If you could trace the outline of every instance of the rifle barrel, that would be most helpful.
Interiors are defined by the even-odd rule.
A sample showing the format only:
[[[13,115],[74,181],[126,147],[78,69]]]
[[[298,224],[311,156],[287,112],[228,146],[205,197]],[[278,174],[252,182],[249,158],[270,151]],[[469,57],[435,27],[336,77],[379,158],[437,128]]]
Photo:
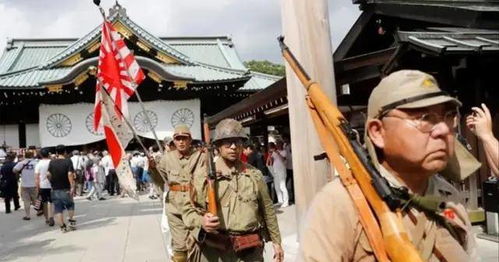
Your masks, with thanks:
[[[313,119],[314,122],[319,121],[315,126],[320,126],[326,129],[334,139],[339,148],[339,152],[348,164],[352,172],[353,176],[370,206],[376,215],[380,225],[374,225],[380,228],[383,236],[383,240],[386,252],[392,261],[397,262],[408,261],[421,262],[422,260],[416,249],[409,239],[407,232],[404,227],[398,212],[393,212],[384,200],[388,200],[391,206],[395,208],[395,203],[392,203],[392,198],[388,185],[383,183],[383,179],[377,179],[376,175],[382,176],[377,172],[373,175],[371,166],[364,159],[360,159],[361,152],[351,142],[347,136],[348,134],[342,128],[347,122],[339,110],[323,92],[321,86],[317,83],[312,81],[300,64],[283,41],[283,36],[279,40],[283,56],[288,63],[307,91],[309,103],[313,105],[309,107],[309,111],[318,115],[320,119]],[[325,151],[329,154],[338,154],[336,150],[330,148],[326,145]],[[346,174],[339,173],[341,177],[346,176]],[[365,229],[366,233],[370,230]]]
[[[207,151],[207,160],[208,172],[207,183],[208,211],[210,213],[213,215],[217,215],[218,211],[216,200],[216,168],[213,159],[213,146],[210,142],[210,132],[206,114],[204,116],[204,121],[203,125],[204,131],[204,141],[206,145]]]

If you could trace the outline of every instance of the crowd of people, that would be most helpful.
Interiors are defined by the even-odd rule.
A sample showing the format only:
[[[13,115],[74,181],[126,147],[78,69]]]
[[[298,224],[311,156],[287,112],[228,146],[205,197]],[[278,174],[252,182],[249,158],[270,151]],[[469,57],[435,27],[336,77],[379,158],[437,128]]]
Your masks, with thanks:
[[[19,191],[24,205],[24,213],[23,220],[31,220],[31,213],[32,205],[37,212],[37,215],[44,215],[46,223],[50,226],[58,225],[64,233],[65,232],[76,229],[76,221],[74,218],[74,204],[73,197],[75,194],[75,184],[74,167],[72,161],[66,156],[66,148],[62,145],[57,145],[52,155],[48,148],[43,148],[38,151],[34,149],[27,150],[24,155],[17,155],[13,152],[8,152],[6,156],[5,161],[0,169],[0,190],[5,200],[5,209],[7,214],[11,213],[11,202],[14,202],[14,210],[20,209],[19,198]],[[63,213],[66,209],[68,219],[66,224]],[[19,188],[19,179],[20,181],[20,191]]]
[[[125,198],[125,193],[120,190],[118,177],[109,154],[106,150],[87,153],[83,151],[73,150],[69,155],[66,151],[66,147],[59,145],[52,149],[46,148],[37,149],[32,147],[21,154],[11,151],[6,154],[4,162],[0,169],[0,195],[4,198],[6,215],[21,208],[20,199],[23,205],[24,213],[23,220],[31,220],[33,209],[37,216],[44,216],[47,225],[52,226],[56,224],[60,226],[62,231],[66,232],[76,228],[76,220],[74,220],[74,196],[81,196],[90,201],[99,200],[106,200],[104,190],[110,196],[118,195]],[[157,189],[152,185],[149,175],[147,158],[144,152],[135,151],[127,154],[129,163],[137,183],[137,192],[149,192],[149,198],[154,199],[160,197]],[[68,213],[68,224],[65,223],[62,214],[65,209]],[[157,147],[150,147],[150,154],[158,154]]]
[[[243,162],[251,165],[261,171],[263,175],[273,202],[283,208],[295,203],[294,202],[294,188],[291,146],[288,136],[283,136],[282,138],[276,140],[276,142],[269,142],[266,149],[257,141],[249,141],[244,144],[241,159]]]

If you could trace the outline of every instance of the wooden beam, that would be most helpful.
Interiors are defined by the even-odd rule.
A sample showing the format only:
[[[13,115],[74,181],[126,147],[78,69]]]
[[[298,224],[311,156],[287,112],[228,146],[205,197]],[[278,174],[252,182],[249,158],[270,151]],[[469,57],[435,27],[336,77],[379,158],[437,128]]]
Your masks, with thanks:
[[[334,61],[338,61],[344,59],[351,48],[357,40],[360,35],[363,31],[365,27],[370,21],[373,14],[372,10],[369,9],[362,12],[362,13],[341,42],[334,53],[333,57]]]
[[[276,82],[269,87],[259,92],[254,94],[247,98],[233,105],[214,115],[207,118],[207,121],[210,127],[214,126],[223,119],[228,118],[233,118],[265,105],[271,101],[276,99],[285,98],[287,93],[286,88],[286,82],[285,78],[283,78]]]
[[[391,57],[396,51],[397,47],[392,47],[385,49],[353,57],[351,57],[341,60],[336,60],[335,65],[335,73],[338,74],[346,73],[348,71],[356,69],[367,66],[375,66],[384,65]]]
[[[483,1],[482,3],[476,2],[472,5],[456,5],[456,1],[447,1],[447,3],[440,3],[435,6],[435,1],[424,1],[409,3],[398,3],[392,1],[385,3],[380,3],[365,5],[374,9],[374,13],[388,16],[415,20],[430,23],[435,23],[453,26],[457,26],[471,28],[494,29],[499,28],[499,12],[497,8],[491,8],[491,5],[497,7],[497,3],[486,5]]]

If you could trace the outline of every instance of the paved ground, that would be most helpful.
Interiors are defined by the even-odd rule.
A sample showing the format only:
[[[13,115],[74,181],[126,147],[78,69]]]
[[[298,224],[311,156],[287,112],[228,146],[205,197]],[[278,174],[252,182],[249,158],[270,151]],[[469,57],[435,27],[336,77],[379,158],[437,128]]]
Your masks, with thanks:
[[[0,261],[20,261],[24,262],[37,261],[45,262],[74,261],[90,261],[94,262],[105,261],[145,261],[149,262],[162,261],[168,261],[166,249],[165,239],[160,229],[161,204],[142,196],[140,203],[130,199],[123,199],[117,198],[104,201],[95,201],[91,202],[84,199],[76,199],[78,230],[62,234],[57,227],[49,227],[45,225],[43,218],[32,218],[31,222],[21,220],[24,213],[22,209],[7,215],[4,211],[4,204],[0,203]],[[296,232],[296,226],[294,206],[281,210],[278,215],[286,256],[285,261],[295,261],[298,248]],[[480,261],[491,262],[497,262],[499,255],[499,243],[478,239]],[[272,261],[273,252],[271,245],[266,245],[265,261]]]
[[[161,207],[159,202],[143,198],[141,202],[129,199],[112,199],[104,201],[88,201],[84,199],[76,199],[76,209],[78,225],[78,230],[62,234],[57,227],[48,227],[45,223],[43,218],[35,218],[30,221],[21,220],[25,211],[21,210],[5,215],[2,204],[0,218],[0,261],[48,261],[52,262],[63,261],[168,261],[162,233],[159,229],[160,221]]]

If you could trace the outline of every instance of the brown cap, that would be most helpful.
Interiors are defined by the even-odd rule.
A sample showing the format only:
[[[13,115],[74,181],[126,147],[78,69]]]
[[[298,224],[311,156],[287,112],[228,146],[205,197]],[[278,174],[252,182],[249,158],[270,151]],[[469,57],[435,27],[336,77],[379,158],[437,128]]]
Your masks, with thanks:
[[[236,138],[247,139],[247,136],[245,132],[243,127],[240,122],[233,119],[224,119],[217,124],[215,131],[215,136],[213,140],[213,142],[215,142],[223,139],[232,138]]]
[[[173,138],[175,138],[179,136],[186,136],[191,137],[191,133],[189,127],[187,125],[181,124],[179,125],[177,125],[174,130]]]
[[[382,79],[380,83],[374,88],[369,98],[368,105],[368,118],[377,118],[392,109],[399,108],[397,109],[420,108],[443,103],[451,102],[458,106],[462,105],[457,99],[452,97],[440,89],[434,77],[426,73],[415,70],[401,70],[393,73]]]

